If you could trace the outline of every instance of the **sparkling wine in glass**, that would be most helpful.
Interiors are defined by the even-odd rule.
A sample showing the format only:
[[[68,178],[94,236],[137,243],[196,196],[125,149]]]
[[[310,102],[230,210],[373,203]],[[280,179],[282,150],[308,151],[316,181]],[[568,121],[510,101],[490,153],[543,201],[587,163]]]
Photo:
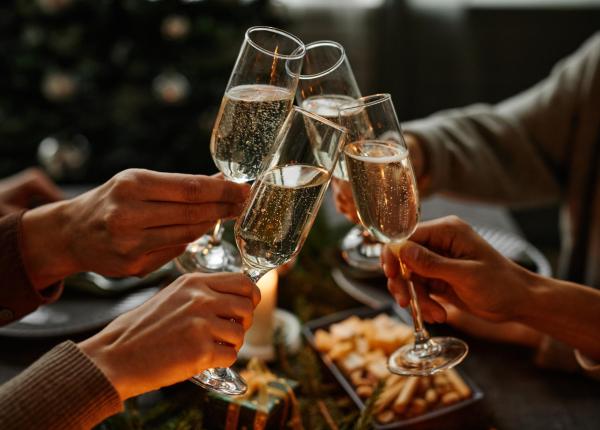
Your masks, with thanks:
[[[292,106],[294,94],[289,89],[271,85],[257,84],[237,86],[226,92],[216,122],[211,139],[210,149],[215,163],[225,177],[235,182],[243,183],[253,181],[258,176],[263,159],[269,151],[281,126]]]
[[[251,27],[246,34],[222,101],[213,130],[210,145],[211,154],[216,165],[226,178],[235,182],[242,183],[255,180],[262,170],[264,159],[273,149],[280,130],[291,109],[305,50],[304,45],[300,39],[290,33],[270,27]],[[212,235],[206,235],[189,245],[186,250],[177,260],[178,267],[184,272],[206,272],[241,271],[239,255],[233,245],[222,241],[222,225],[218,221]],[[240,375],[228,368],[213,368],[193,377],[192,381],[204,387],[221,393],[233,395],[243,394],[247,389],[247,385]]]
[[[298,254],[310,230],[321,204],[341,151],[345,135],[345,129],[332,122],[295,106],[282,129],[273,153],[266,164],[265,170],[254,184],[245,208],[237,220],[235,227],[236,240],[243,262],[243,271],[255,282],[265,273],[286,263]],[[310,137],[310,133],[317,133],[319,137],[318,147]]]
[[[265,160],[264,171],[253,184],[250,196],[242,213],[238,218],[235,227],[235,234],[242,260],[242,270],[253,282],[257,282],[265,273],[286,263],[298,254],[310,230],[323,199],[344,142],[345,130],[334,123],[298,108],[294,107],[285,122],[270,153]],[[243,380],[230,369],[210,369],[193,378],[194,382],[208,388],[223,387],[223,377],[229,385],[235,383],[241,391]],[[309,131],[319,133],[320,139],[317,148],[308,136]]]
[[[344,149],[350,182],[360,222],[376,239],[389,245],[396,255],[404,242],[411,236],[417,226],[419,215],[419,200],[415,177],[410,161],[407,147],[402,137],[400,126],[390,97],[387,93],[360,98],[356,108],[368,116],[374,128],[367,138],[350,141]],[[415,329],[415,340],[413,344],[403,346],[391,355],[388,364],[391,372],[404,375],[429,375],[455,366],[463,360],[469,350],[467,344],[461,340],[451,337],[430,337],[423,324],[417,296],[407,268],[400,259],[401,271],[409,289],[410,297],[410,307]],[[350,132],[349,136],[357,137]]]
[[[356,129],[360,123],[363,135],[369,132],[370,126],[367,119],[360,110],[344,110],[344,116],[340,117],[340,112],[346,107],[356,105],[356,101],[361,95],[346,53],[342,45],[334,41],[323,40],[310,43],[306,45],[306,52],[298,85],[296,97],[299,104],[302,108],[336,122],[343,126],[348,122],[354,123]],[[341,243],[342,256],[348,264],[359,269],[373,272],[380,271],[379,259],[382,247],[361,225],[354,227],[346,234]],[[334,172],[334,177],[344,181],[348,180],[345,158],[343,152]]]
[[[263,159],[270,150],[277,134],[292,106],[305,51],[302,41],[290,33],[270,27],[251,27],[247,31],[223,98],[212,133],[210,145],[211,154],[216,165],[227,179],[239,183],[254,181],[260,172]],[[223,227],[218,221],[211,235],[205,235],[189,245],[186,250],[177,260],[177,264],[182,272],[205,272],[240,271],[239,255],[235,247],[222,239]]]

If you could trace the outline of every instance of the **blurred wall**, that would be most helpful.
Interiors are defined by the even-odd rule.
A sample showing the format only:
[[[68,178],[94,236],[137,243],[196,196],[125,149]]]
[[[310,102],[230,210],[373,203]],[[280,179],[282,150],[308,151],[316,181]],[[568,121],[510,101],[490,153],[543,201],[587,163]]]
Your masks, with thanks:
[[[345,46],[363,94],[378,92],[391,92],[401,121],[429,115],[439,110],[479,102],[495,103],[527,88],[545,77],[556,62],[575,50],[594,32],[600,30],[600,1],[596,0],[377,0],[347,0],[344,7],[339,1],[309,1],[279,0],[286,5],[294,30],[306,41],[328,38],[335,39]],[[543,249],[552,251],[558,244],[557,221],[557,206],[513,213],[530,240]]]
[[[403,120],[421,117],[442,109],[478,102],[494,103],[528,87],[545,77],[556,62],[579,47],[582,42],[600,28],[600,0],[338,0],[275,0],[290,20],[289,29],[307,42],[322,39],[332,39],[344,44],[363,94],[379,91],[391,92]]]

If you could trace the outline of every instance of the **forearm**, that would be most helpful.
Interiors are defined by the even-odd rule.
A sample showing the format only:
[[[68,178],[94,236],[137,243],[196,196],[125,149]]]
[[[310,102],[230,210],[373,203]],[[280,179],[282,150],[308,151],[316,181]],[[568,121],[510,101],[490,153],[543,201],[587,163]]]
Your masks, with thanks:
[[[0,426],[3,430],[22,429],[73,429],[90,428],[107,417],[121,411],[123,406],[118,394],[110,382],[88,357],[70,341],[57,346],[17,376],[0,387]]]
[[[597,129],[598,123],[597,104],[600,82],[598,78],[600,69],[600,36],[596,35],[579,50],[558,64],[547,78],[531,88],[495,106],[481,104],[441,112],[428,118],[403,124],[403,130],[417,136],[422,142],[431,178],[430,186],[425,192],[444,192],[496,202],[525,205],[555,201],[561,198],[564,191],[563,172],[569,169],[569,154],[574,146],[581,147],[584,139],[595,139],[594,135],[585,131]]]
[[[516,206],[538,204],[558,200],[560,193],[560,187],[537,147],[531,142],[527,133],[522,126],[507,116],[497,111],[494,106],[480,104],[442,112],[425,119],[403,124],[404,130],[418,140],[424,159],[424,178],[428,179],[419,183],[421,192],[428,194],[440,192],[448,195],[481,200],[493,203],[511,204]]]
[[[28,211],[22,217],[22,257],[30,280],[37,290],[43,289],[61,280],[65,277],[78,271],[77,266],[70,252],[68,239],[70,222],[67,214],[68,200],[42,206]]]
[[[600,360],[600,336],[597,331],[600,326],[600,291],[573,283],[532,275],[531,282],[529,300],[519,308],[517,318],[521,322],[573,347],[591,359]]]

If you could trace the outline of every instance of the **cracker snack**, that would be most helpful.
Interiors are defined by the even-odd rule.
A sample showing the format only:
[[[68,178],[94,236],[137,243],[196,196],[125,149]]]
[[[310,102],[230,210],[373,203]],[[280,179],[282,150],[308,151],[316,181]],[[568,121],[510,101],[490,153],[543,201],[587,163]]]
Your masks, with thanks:
[[[472,393],[470,388],[457,372],[453,369],[430,376],[408,377],[393,374],[388,371],[387,364],[389,355],[398,348],[413,341],[413,329],[384,313],[372,319],[363,319],[353,316],[330,326],[328,330],[320,329],[315,332],[315,344],[318,350],[341,369],[352,384],[359,397],[366,399],[370,397],[379,381],[384,381],[384,387],[375,404],[375,419],[381,424],[387,424],[399,420],[419,416],[435,409],[450,405],[471,397]]]

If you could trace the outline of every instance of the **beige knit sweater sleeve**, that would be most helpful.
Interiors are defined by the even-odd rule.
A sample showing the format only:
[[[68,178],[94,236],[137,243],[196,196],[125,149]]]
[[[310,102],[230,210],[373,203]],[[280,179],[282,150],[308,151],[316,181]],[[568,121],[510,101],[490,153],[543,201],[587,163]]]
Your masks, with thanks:
[[[465,108],[442,111],[426,119],[404,123],[403,130],[419,136],[428,161],[429,186],[425,193],[442,192],[519,206],[557,201],[564,195],[573,153],[577,146],[589,144],[590,139],[597,139],[600,120],[600,33],[596,33],[576,52],[557,64],[549,76],[533,87],[497,105],[476,104]]]
[[[55,430],[88,429],[108,417],[123,410],[123,406],[118,394],[108,379],[73,342],[67,341],[55,347],[20,374],[0,387],[0,429],[5,430],[40,429]]]
[[[403,130],[419,137],[428,162],[425,194],[439,192],[518,206],[535,205],[562,200],[569,191],[568,187],[575,188],[579,187],[577,170],[571,166],[586,162],[586,149],[599,144],[600,128],[600,33],[596,33],[577,51],[556,65],[551,74],[537,85],[497,105],[480,104],[458,109],[443,111],[428,118],[403,124]],[[596,363],[549,337],[545,337],[536,357],[538,364],[547,367],[580,370],[595,378],[600,378],[600,363]]]

